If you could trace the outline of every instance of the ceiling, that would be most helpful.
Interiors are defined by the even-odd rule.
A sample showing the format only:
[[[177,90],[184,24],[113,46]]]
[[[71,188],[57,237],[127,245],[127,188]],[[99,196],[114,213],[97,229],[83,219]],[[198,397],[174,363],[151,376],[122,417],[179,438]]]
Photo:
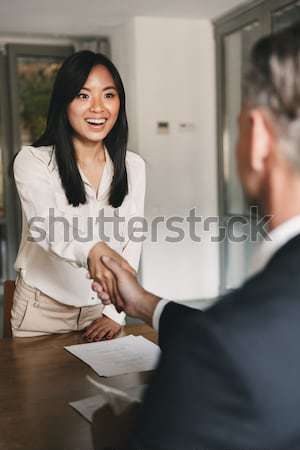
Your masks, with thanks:
[[[97,34],[102,28],[118,25],[125,22],[129,19],[136,16],[192,18],[214,18],[240,4],[245,3],[245,0],[120,0],[35,0],[0,0],[0,31],[2,35],[7,33],[30,34],[34,33],[45,34]]]

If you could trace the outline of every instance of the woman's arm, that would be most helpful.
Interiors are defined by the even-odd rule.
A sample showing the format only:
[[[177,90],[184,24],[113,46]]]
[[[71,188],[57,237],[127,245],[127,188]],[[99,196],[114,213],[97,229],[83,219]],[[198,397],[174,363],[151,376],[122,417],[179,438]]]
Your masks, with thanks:
[[[141,227],[141,220],[144,220],[144,207],[145,199],[146,181],[145,164],[143,160],[138,155],[134,155],[138,164],[135,164],[131,170],[131,181],[133,185],[133,196],[132,194],[133,201],[136,207],[135,218],[139,220],[135,223],[137,227]],[[141,253],[142,245],[142,241],[141,237],[139,233],[134,236],[130,235],[130,229],[129,232],[128,239],[123,249],[122,255],[127,262],[137,271],[138,270]]]
[[[132,166],[128,170],[133,192],[132,193],[132,200],[135,205],[135,214],[136,218],[144,219],[144,207],[146,183],[145,162],[137,155],[132,155],[134,159]],[[138,270],[142,246],[142,242],[136,242],[129,237],[123,249],[122,256],[136,271]],[[113,304],[105,306],[103,313],[104,315],[121,325],[125,323],[125,312],[118,313]]]
[[[53,169],[43,151],[30,147],[24,147],[19,153],[15,160],[14,167],[14,174],[16,185],[30,234],[29,238],[48,252],[52,253],[70,263],[82,267],[88,268],[88,258],[92,267],[91,277],[95,277],[99,268],[97,263],[100,257],[105,254],[113,253],[117,259],[125,264],[125,260],[112,248],[118,248],[119,244],[110,239],[109,245],[104,242],[99,242],[100,238],[93,226],[91,235],[86,238],[89,232],[88,219],[94,219],[95,212],[92,204],[81,205],[80,209],[57,202],[57,196],[64,196],[64,192],[54,180]],[[79,219],[74,222],[74,217]]]
[[[145,162],[139,156],[131,153],[129,154],[130,160],[127,170],[130,186],[132,190],[130,197],[130,201],[134,203],[135,209],[134,218],[144,218],[145,187],[146,187]],[[104,338],[108,339],[114,336],[120,329],[117,325],[124,325],[125,321],[125,312],[118,313],[114,305],[110,304],[103,309],[103,317],[96,320],[88,327],[85,333],[85,337],[90,340],[100,340]],[[128,236],[122,254],[123,258],[136,270],[138,269],[142,246],[142,242],[136,242]]]
[[[66,212],[59,205],[56,198],[57,194],[51,175],[51,169],[44,157],[38,158],[34,153],[34,149],[28,147],[24,147],[17,156],[14,163],[14,176],[18,193],[27,222],[31,240],[35,242],[45,250],[50,252],[63,259],[80,267],[87,267],[87,258],[90,250],[98,241],[81,242],[73,237],[75,236],[72,222]],[[79,234],[81,230],[77,230]]]

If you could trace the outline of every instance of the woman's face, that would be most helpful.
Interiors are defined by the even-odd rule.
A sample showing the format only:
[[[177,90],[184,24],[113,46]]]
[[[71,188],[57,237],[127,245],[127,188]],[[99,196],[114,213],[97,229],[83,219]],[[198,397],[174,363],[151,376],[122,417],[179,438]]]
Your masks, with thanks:
[[[91,71],[83,87],[77,95],[68,106],[67,113],[69,122],[74,132],[75,137],[84,143],[98,142],[103,141],[113,127],[118,117],[120,106],[120,102],[119,95],[112,77],[110,73],[106,67],[101,65],[96,65]]]

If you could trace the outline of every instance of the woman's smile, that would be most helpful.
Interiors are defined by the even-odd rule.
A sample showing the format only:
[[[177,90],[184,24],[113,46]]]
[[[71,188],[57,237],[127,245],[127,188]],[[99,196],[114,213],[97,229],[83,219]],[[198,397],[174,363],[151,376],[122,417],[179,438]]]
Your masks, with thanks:
[[[89,119],[85,119],[88,124],[94,126],[102,126],[106,123],[107,119],[105,118],[101,118],[97,119],[95,118],[91,119],[87,118]]]
[[[68,119],[77,140],[97,142],[103,141],[110,132],[115,124],[119,115],[120,105],[119,95],[112,77],[107,68],[101,65],[97,65],[91,71],[84,85],[78,94],[68,106]]]
[[[91,130],[96,131],[102,131],[104,128],[108,120],[107,118],[101,118],[97,119],[93,118],[87,118],[89,119],[85,119],[85,121]]]

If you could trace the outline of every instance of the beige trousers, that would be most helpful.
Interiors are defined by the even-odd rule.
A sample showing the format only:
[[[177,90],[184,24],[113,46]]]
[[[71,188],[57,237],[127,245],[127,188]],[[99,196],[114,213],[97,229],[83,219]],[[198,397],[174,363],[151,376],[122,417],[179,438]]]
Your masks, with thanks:
[[[85,329],[94,320],[102,316],[103,306],[101,304],[93,306],[77,307],[65,305],[54,300],[39,290],[31,287],[26,284],[22,278],[19,278],[16,283],[11,318],[12,333],[14,337],[29,337],[60,333],[67,333]]]

